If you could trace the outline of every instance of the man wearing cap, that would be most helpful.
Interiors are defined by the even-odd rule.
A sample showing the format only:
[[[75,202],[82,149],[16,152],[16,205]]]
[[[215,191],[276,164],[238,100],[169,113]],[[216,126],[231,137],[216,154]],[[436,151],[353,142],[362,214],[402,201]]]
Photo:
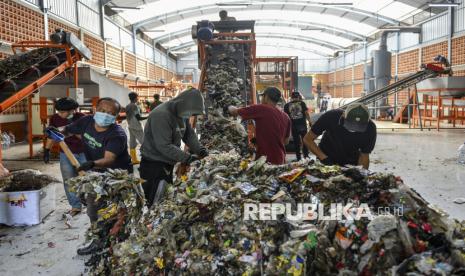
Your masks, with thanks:
[[[56,113],[52,115],[49,121],[49,127],[54,127],[58,129],[62,128],[75,122],[86,115],[77,111],[79,104],[74,99],[68,98],[60,98],[55,104]],[[75,216],[81,212],[82,206],[79,197],[74,193],[69,191],[68,185],[67,183],[70,178],[77,176],[75,169],[61,149],[60,151],[60,168],[63,181],[65,193],[68,201],[72,209],[68,212],[71,216]],[[83,163],[86,162],[83,145],[81,139],[74,135],[65,138],[65,142],[79,163]],[[43,159],[45,163],[50,163],[50,150],[54,142],[52,139],[47,139],[44,151]]]
[[[348,106],[345,111],[340,109],[327,111],[315,122],[308,134],[304,137],[304,142],[310,150],[324,165],[361,165],[367,170],[369,166],[369,155],[374,148],[376,142],[377,132],[375,124],[370,120],[368,110],[365,105],[359,103],[355,103]],[[319,145],[317,145],[314,140],[322,134],[324,134]]]
[[[284,108],[284,112],[290,117],[292,125],[292,130],[293,144],[294,144],[297,161],[301,160],[301,139],[303,139],[307,132],[307,120],[310,124],[310,118],[307,107],[305,103],[301,98],[300,92],[296,91],[291,93],[291,101],[285,104]],[[307,148],[304,144],[302,148],[304,158],[308,158],[309,153]]]
[[[289,116],[285,113],[277,108],[277,105],[281,98],[281,91],[275,87],[267,87],[261,95],[263,103],[242,108],[239,108],[232,106],[227,107],[229,113],[234,116],[238,115],[244,120],[255,120],[255,135],[257,147],[257,157],[266,156],[269,163],[278,165],[285,163],[285,145],[288,144],[291,132],[291,122]]]

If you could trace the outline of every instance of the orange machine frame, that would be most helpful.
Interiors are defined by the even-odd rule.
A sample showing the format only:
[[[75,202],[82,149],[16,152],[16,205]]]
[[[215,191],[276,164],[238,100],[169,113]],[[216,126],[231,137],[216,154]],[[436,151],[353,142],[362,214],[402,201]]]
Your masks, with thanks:
[[[250,60],[251,64],[255,64],[256,54],[256,42],[254,33],[215,33],[214,38],[222,37],[226,37],[230,38],[232,37],[241,38],[245,37],[249,39],[237,40],[233,40],[231,39],[221,40],[199,41],[198,45],[201,68],[201,73],[199,83],[199,90],[202,91],[205,89],[203,84],[205,79],[206,64],[207,60],[205,47],[206,45],[223,44],[251,44],[251,51]],[[251,74],[250,78],[251,82],[251,91],[249,91],[252,101],[252,105],[257,103],[255,87],[255,77],[254,66],[252,66]]]
[[[40,100],[40,104],[32,104],[32,94],[38,89],[68,69],[74,66],[74,84],[76,88],[78,85],[78,71],[77,62],[82,59],[78,51],[71,52],[70,46],[66,44],[57,44],[50,41],[23,41],[11,45],[14,54],[17,54],[17,49],[21,49],[23,52],[31,48],[57,48],[64,49],[66,53],[66,61],[59,65],[55,68],[31,83],[4,101],[0,103],[0,113],[1,113],[27,97],[29,98],[28,105],[28,131],[29,153],[30,157],[33,158],[33,138],[44,138],[44,135],[32,135],[32,105],[40,105],[41,113],[44,106],[46,107],[47,103]],[[0,162],[2,157],[0,147]]]
[[[282,73],[282,85],[284,92],[283,98],[286,100],[289,98],[290,92],[294,91],[295,87],[294,86],[293,73],[295,73],[294,70],[294,64],[296,61],[296,57],[256,57],[255,60],[254,65],[256,66],[261,62],[280,63],[284,63],[284,67],[283,65],[284,70]],[[290,69],[292,70],[288,71],[287,72],[288,64],[291,64]],[[287,87],[287,81],[291,81],[289,87]],[[290,78],[286,77],[288,73],[290,73]],[[257,76],[261,75],[259,71]]]

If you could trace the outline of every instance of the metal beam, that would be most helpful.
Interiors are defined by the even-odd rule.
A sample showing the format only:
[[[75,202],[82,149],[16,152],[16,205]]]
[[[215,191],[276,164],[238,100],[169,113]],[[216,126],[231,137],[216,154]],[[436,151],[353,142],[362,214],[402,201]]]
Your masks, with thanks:
[[[257,46],[257,47],[262,46],[269,46],[283,48],[298,50],[306,52],[314,53],[315,54],[323,57],[324,58],[330,58],[333,56],[326,53],[316,50],[303,47],[300,47],[292,45],[286,45],[267,43],[259,43]],[[193,50],[191,50],[186,52],[185,54],[179,55],[176,57],[181,58],[188,56],[197,51],[197,49]]]
[[[274,20],[257,20],[255,26],[279,26],[290,27],[295,28],[300,30],[303,27],[312,27],[321,28],[325,29],[325,33],[333,34],[335,32],[341,36],[345,35],[349,39],[357,38],[363,40],[367,39],[364,36],[349,30],[338,28],[333,27],[329,25],[304,21],[296,21]],[[188,28],[180,30],[166,34],[153,40],[161,44],[171,40],[191,35],[191,29],[189,26]]]
[[[258,33],[257,32],[256,37],[283,39],[301,41],[327,48],[332,51],[343,47],[343,46],[329,42],[316,39],[308,37],[304,37],[296,35],[292,35],[281,33]],[[183,43],[175,47],[172,47],[170,51],[177,51],[194,46],[195,45],[196,45],[195,41],[188,41],[190,42]]]
[[[274,10],[281,11],[276,5],[283,4],[301,7],[311,7],[311,6],[324,8],[330,10],[335,10],[364,15],[387,23],[396,25],[401,23],[400,21],[379,14],[356,8],[344,6],[332,6],[324,5],[312,2],[292,1],[272,1],[258,0],[253,2],[247,8],[234,10],[237,11],[248,11],[261,10],[262,5],[266,10],[266,6],[270,6],[269,10]],[[168,22],[172,23],[194,17],[194,15],[186,15],[189,13],[200,11],[202,15],[214,14],[219,12],[222,8],[213,3],[209,5],[190,7],[168,13],[157,15],[133,24],[137,28],[159,21],[168,19]],[[181,14],[183,14],[184,18],[180,20],[175,18]],[[356,22],[358,21],[349,18],[345,18]],[[303,12],[313,13],[312,12],[305,10]],[[162,24],[157,24],[158,27],[164,24]],[[234,3],[234,1],[230,1],[229,3]],[[378,25],[370,25],[376,27]]]

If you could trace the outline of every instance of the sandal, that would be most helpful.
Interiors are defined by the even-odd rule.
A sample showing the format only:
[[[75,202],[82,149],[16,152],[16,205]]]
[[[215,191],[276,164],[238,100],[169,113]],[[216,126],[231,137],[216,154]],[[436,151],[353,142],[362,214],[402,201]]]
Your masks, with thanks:
[[[79,212],[80,214],[82,210],[81,209],[73,208],[68,212],[72,217],[73,217],[79,214]]]

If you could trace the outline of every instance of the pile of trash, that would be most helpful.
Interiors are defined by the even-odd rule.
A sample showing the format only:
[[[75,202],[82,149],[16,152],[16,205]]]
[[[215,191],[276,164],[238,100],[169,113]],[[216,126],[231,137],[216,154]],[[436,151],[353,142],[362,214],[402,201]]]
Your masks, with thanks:
[[[219,110],[211,110],[207,120],[200,120],[199,130],[202,134],[200,138],[200,143],[212,152],[228,152],[235,149],[238,152],[245,153],[247,150],[248,135],[243,125],[230,117],[225,117]]]
[[[446,275],[459,272],[464,265],[465,243],[465,225],[455,224],[425,202],[419,195],[404,185],[400,179],[388,174],[370,174],[366,171],[355,168],[326,167],[312,161],[307,161],[277,166],[267,164],[263,158],[250,162],[233,152],[212,155],[194,164],[187,178],[178,179],[168,190],[165,200],[150,209],[142,208],[142,201],[132,195],[140,193],[138,185],[131,185],[116,193],[109,192],[107,183],[102,190],[96,185],[86,185],[98,194],[103,192],[110,202],[132,208],[127,214],[119,232],[111,231],[117,225],[118,215],[116,211],[102,218],[99,237],[109,240],[105,251],[98,253],[98,261],[94,262],[90,272],[96,275],[118,275],[123,274],[148,275],[164,273],[169,275],[190,274],[209,275],[387,275],[394,271],[400,274],[411,272],[421,274],[442,273]],[[245,217],[247,206],[258,206],[264,203],[276,203],[289,204],[297,217],[299,203],[314,203],[319,207],[308,220],[297,218],[291,219],[287,213],[262,220],[259,213],[255,213],[257,217]],[[346,213],[354,215],[362,209],[364,203],[368,206],[361,219],[337,218],[338,214],[330,203],[351,204]],[[324,220],[322,216],[331,216],[335,214],[335,219]],[[121,194],[132,199],[123,200]]]
[[[211,60],[206,71],[206,75],[204,86],[206,92],[207,106],[207,116],[199,119],[200,142],[211,151],[220,152],[228,152],[233,149],[242,154],[242,156],[246,155],[248,149],[247,145],[248,141],[247,133],[244,127],[237,119],[230,117],[224,108],[231,105],[241,107],[246,105],[246,91],[250,91],[250,81],[247,77],[251,69],[249,61],[242,55],[236,55],[243,49],[237,49],[245,45],[208,45],[206,54],[214,56]],[[242,66],[242,70],[238,68]]]
[[[17,55],[13,55],[2,60],[0,60],[0,83],[8,79],[12,78],[28,69],[49,57],[51,54],[63,51],[63,49],[55,48],[38,48],[25,53],[22,53]]]
[[[37,170],[29,169],[14,171],[9,175],[0,179],[0,192],[30,191],[39,190],[48,185],[52,183],[59,183],[59,180],[51,176],[44,174]]]
[[[100,215],[99,222],[89,232],[91,237],[105,241],[104,249],[91,256],[90,273],[94,275],[360,275],[461,275],[465,273],[465,225],[450,220],[439,211],[433,208],[416,193],[391,174],[373,174],[366,170],[354,167],[324,166],[317,162],[307,160],[283,165],[269,165],[264,158],[252,161],[244,157],[244,149],[247,145],[247,136],[242,124],[226,114],[223,109],[229,105],[244,106],[246,101],[241,93],[247,83],[241,82],[237,59],[232,58],[237,48],[231,47],[215,57],[216,63],[209,66],[206,80],[208,116],[199,123],[201,142],[209,149],[210,155],[202,160],[192,163],[189,174],[178,179],[167,188],[165,199],[149,208],[145,207],[139,180],[122,172],[96,173],[76,179],[75,184],[80,194],[92,194],[107,203]]]
[[[142,211],[145,205],[145,200],[141,184],[142,180],[123,170],[109,170],[105,172],[89,172],[84,175],[69,179],[70,191],[77,193],[83,201],[88,197],[94,198],[100,208],[98,211],[98,221],[90,227],[87,233],[87,238],[89,241],[98,240],[105,250],[96,253],[91,259],[89,263],[96,263],[101,260],[105,260],[110,254],[109,250],[114,244],[122,241],[131,235],[136,231],[143,213]]]

